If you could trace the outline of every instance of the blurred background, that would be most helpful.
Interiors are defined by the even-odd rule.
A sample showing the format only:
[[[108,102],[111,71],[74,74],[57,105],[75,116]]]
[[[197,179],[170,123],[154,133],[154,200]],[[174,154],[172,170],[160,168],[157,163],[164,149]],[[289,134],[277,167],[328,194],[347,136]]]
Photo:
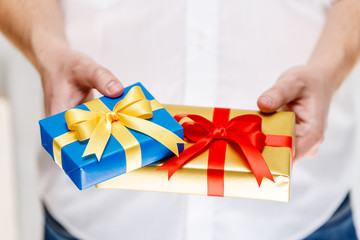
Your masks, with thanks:
[[[0,197],[0,239],[8,240],[21,239],[42,239],[42,210],[40,201],[38,197],[37,178],[37,157],[38,153],[41,148],[38,122],[42,117],[42,93],[40,79],[36,71],[20,53],[0,34],[0,185],[1,190]]]
[[[38,121],[43,117],[43,111],[42,94],[40,78],[36,71],[30,64],[4,37],[0,35],[0,184],[1,191],[0,198],[0,239],[12,240],[19,239],[24,239],[28,240],[37,239],[42,239],[43,224],[42,209],[40,199],[38,198],[37,167],[37,158],[38,154],[41,149]],[[357,181],[356,187],[352,192],[352,202],[354,209],[356,225],[360,236],[360,176]]]

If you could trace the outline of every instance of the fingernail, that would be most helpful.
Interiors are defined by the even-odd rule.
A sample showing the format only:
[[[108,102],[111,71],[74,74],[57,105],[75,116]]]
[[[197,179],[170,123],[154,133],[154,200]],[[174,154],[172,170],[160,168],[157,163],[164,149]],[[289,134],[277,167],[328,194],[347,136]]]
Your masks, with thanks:
[[[270,97],[266,96],[262,96],[261,99],[262,104],[266,105],[267,107],[272,108],[274,107],[274,103]]]
[[[109,95],[116,93],[120,90],[121,90],[122,86],[118,81],[114,80],[112,80],[107,86],[107,90],[108,94],[111,94]]]

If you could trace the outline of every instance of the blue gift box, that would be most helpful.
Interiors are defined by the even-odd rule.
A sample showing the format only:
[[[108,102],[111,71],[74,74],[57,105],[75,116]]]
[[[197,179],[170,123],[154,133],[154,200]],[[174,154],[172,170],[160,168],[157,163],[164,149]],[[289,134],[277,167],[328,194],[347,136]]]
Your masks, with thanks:
[[[61,167],[80,190],[85,189],[99,183],[119,175],[126,173],[126,162],[125,151],[122,145],[111,135],[108,141],[101,158],[99,161],[94,154],[88,156],[82,157],[88,142],[89,141],[76,141],[61,147]],[[54,154],[53,143],[54,139],[69,132],[65,117],[65,111],[39,121],[42,145],[55,161]],[[152,138],[140,132],[130,129],[128,129],[140,144],[142,161],[140,165],[144,166],[174,154],[169,149],[159,142]],[[165,128],[183,139],[183,130],[181,125],[163,108],[153,110],[153,117],[147,120]],[[140,87],[147,100],[152,101],[156,101],[152,95],[146,90],[142,84],[137,83],[124,89],[124,93],[118,98],[114,98],[102,97],[98,99],[111,110],[112,110],[116,104],[126,96],[130,89],[136,86]],[[84,104],[75,108],[89,111],[88,107]],[[183,144],[178,144],[178,150],[183,151]]]

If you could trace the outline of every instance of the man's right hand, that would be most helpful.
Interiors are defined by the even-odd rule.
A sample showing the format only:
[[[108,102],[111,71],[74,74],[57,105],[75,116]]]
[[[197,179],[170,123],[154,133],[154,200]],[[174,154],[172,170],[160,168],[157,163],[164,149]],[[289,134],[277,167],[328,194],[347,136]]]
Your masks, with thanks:
[[[71,49],[66,39],[61,10],[57,0],[34,0],[30,1],[22,0],[0,0],[0,32],[4,34],[29,59],[41,75],[44,93],[45,112],[46,116],[49,116],[76,106],[92,98],[92,89],[94,88],[104,95],[111,97],[118,97],[123,91],[123,87],[120,82],[113,74],[89,57],[81,53]]]
[[[66,45],[64,46],[57,46],[51,51],[43,53],[42,58],[44,59],[39,70],[43,83],[45,111],[46,117],[74,107],[92,99],[93,96],[92,89],[96,89],[101,93],[109,97],[117,97],[123,93],[123,87],[119,80],[108,70],[98,64],[92,59],[86,55],[77,51],[72,50]]]

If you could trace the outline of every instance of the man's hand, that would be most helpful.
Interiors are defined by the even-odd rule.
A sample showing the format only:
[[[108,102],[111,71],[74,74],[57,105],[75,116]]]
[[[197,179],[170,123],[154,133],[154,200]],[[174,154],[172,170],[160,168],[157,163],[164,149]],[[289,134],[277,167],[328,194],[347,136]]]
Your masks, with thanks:
[[[258,106],[260,110],[266,113],[276,112],[276,110],[289,111],[294,111],[296,115],[296,153],[295,158],[300,159],[314,156],[317,152],[324,138],[329,107],[332,96],[335,90],[329,82],[329,77],[324,72],[310,66],[303,66],[293,68],[282,74],[274,86],[262,94],[258,100]]]
[[[96,89],[104,95],[111,97],[118,97],[123,91],[123,87],[119,80],[109,71],[95,62],[89,57],[79,52],[73,50],[65,45],[52,48],[54,50],[48,53],[43,53],[44,63],[39,69],[43,85],[44,93],[45,115],[49,116],[76,106],[85,102],[92,98],[92,88]]]
[[[106,69],[99,65],[86,55],[71,49],[66,39],[63,22],[63,18],[58,0],[14,0],[10,1],[6,0],[0,0],[0,31],[21,50],[24,54],[32,63],[41,75],[44,93],[45,112],[47,116],[54,114],[78,105],[88,100],[92,97],[92,89],[95,88],[105,95],[111,97],[119,96],[122,92],[123,88],[119,80]]]
[[[335,1],[328,13],[328,17],[322,33],[314,50],[306,66],[298,67],[289,70],[282,75],[273,87],[261,95],[258,101],[258,105],[261,111],[266,112],[273,112],[277,110],[290,110],[295,112],[296,116],[296,159],[314,156],[323,140],[326,127],[327,118],[330,102],[333,94],[350,72],[358,60],[360,51],[360,43],[359,39],[360,33],[360,1],[354,0],[349,0],[345,1]]]

